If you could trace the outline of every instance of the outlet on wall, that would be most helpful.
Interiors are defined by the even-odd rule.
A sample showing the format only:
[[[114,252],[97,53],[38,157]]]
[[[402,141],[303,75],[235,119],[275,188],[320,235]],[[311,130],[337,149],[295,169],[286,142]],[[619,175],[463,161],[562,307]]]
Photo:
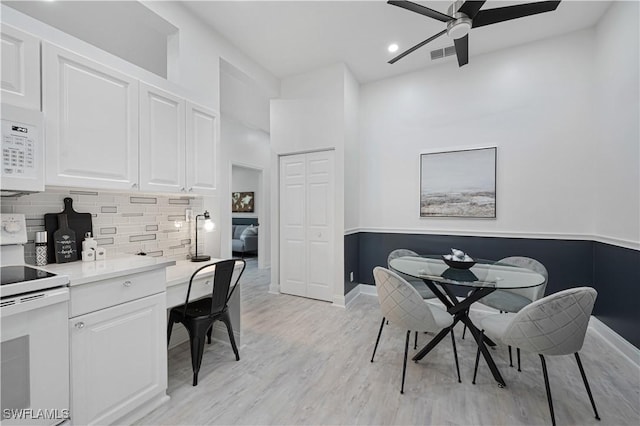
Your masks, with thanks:
[[[350,272],[350,282],[353,282],[354,280],[354,273],[352,272]]]

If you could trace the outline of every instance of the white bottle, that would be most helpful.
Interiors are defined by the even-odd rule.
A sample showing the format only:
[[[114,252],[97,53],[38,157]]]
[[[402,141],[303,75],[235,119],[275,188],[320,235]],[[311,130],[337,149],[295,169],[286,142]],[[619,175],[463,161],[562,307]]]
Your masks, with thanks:
[[[85,238],[82,244],[82,251],[94,251],[97,249],[98,245],[96,240],[92,238],[91,233],[92,232],[88,232],[85,234]]]

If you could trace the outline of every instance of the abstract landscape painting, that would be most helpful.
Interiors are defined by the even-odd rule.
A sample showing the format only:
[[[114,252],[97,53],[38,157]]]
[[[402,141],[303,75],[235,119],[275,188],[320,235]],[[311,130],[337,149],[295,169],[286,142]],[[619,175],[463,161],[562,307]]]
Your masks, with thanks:
[[[453,217],[496,218],[496,147],[486,148],[421,154],[421,174],[420,217]]]

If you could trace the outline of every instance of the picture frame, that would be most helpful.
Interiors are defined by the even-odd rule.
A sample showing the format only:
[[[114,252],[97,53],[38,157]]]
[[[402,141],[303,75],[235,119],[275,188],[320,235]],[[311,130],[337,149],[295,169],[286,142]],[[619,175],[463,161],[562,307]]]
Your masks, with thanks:
[[[232,213],[254,213],[255,197],[254,192],[232,192]]]
[[[496,218],[496,192],[497,146],[448,151],[420,153],[420,217],[450,217],[473,218]]]

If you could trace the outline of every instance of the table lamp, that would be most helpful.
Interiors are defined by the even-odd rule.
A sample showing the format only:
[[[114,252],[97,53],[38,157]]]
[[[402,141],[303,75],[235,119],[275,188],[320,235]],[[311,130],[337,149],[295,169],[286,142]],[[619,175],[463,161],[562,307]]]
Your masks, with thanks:
[[[195,220],[195,255],[191,259],[192,262],[201,262],[210,260],[212,256],[206,255],[198,255],[198,218],[201,217],[205,218],[204,227],[205,231],[209,232],[214,229],[215,226],[213,222],[211,221],[209,212],[205,210],[204,214],[196,215]]]

